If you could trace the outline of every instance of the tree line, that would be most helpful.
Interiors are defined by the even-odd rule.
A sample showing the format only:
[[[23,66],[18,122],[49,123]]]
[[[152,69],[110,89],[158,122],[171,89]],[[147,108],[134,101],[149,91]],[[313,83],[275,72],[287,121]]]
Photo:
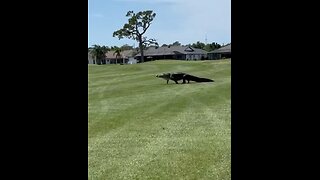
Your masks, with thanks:
[[[170,44],[162,44],[161,47],[174,46],[188,46],[204,50],[208,52],[212,51],[221,47],[221,45],[215,42],[210,43],[206,44],[202,42],[198,41],[195,43],[183,45],[178,41],[176,41]],[[139,47],[136,47],[126,44],[119,47],[120,46],[108,46],[102,45],[104,46],[97,45],[93,45],[93,46],[88,48],[88,52],[94,50],[102,51],[106,53],[107,52],[111,51],[115,51],[122,50],[120,51],[131,50],[139,50]]]
[[[196,43],[188,44],[184,46],[189,46],[195,48],[201,49],[206,51],[208,52],[212,51],[221,47],[221,45],[215,42],[209,43],[211,44],[206,44],[202,42],[198,41]],[[183,45],[178,41],[175,41],[174,43],[167,45],[168,44],[164,44],[160,47],[171,46],[179,46]]]

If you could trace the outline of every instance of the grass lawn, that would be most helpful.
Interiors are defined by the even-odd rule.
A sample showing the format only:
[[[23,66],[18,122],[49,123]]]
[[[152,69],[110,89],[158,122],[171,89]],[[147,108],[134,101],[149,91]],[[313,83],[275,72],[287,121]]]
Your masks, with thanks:
[[[88,125],[88,180],[124,179],[200,179],[231,180],[231,59],[210,61],[186,61],[162,60],[130,65],[88,65],[89,110]],[[166,80],[155,78],[156,74],[175,71],[184,72],[201,77],[213,79],[214,83],[203,83],[175,84],[172,80],[166,85]]]

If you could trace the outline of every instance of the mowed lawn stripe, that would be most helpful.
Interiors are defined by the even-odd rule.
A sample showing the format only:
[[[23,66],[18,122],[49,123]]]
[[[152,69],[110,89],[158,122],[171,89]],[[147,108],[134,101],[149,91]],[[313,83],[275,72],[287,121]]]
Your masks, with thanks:
[[[101,154],[109,154],[110,158],[103,160],[98,158],[96,163],[102,163],[100,167],[113,167],[112,171],[116,178],[125,178],[120,174],[131,177],[138,176],[146,178],[154,171],[155,175],[159,172],[162,177],[184,177],[183,172],[194,171],[198,174],[202,174],[207,172],[206,165],[200,163],[211,163],[207,158],[216,162],[216,166],[226,161],[217,161],[221,159],[225,159],[229,155],[220,156],[230,149],[223,149],[227,143],[230,143],[230,139],[225,139],[225,135],[231,136],[225,133],[230,131],[230,126],[223,121],[219,120],[219,116],[211,112],[210,114],[204,113],[195,113],[191,110],[186,110],[187,114],[184,111],[175,116],[170,112],[167,121],[159,117],[155,123],[148,122],[143,125],[154,132],[150,134],[141,129],[142,124],[131,123],[99,139],[96,139],[99,143],[98,149],[103,149],[102,147],[107,144],[110,151],[102,151]],[[159,166],[167,166],[160,173],[158,170]],[[102,168],[102,172],[108,171],[108,168]],[[118,154],[117,158],[112,159],[114,154]],[[191,164],[193,168],[190,170],[182,168],[190,168]],[[90,162],[95,161],[91,158]],[[115,164],[118,168],[114,169]],[[227,129],[222,132],[221,129]],[[117,149],[117,153],[113,152]],[[114,171],[120,171],[117,173]]]
[[[180,85],[178,86],[167,86],[167,89],[155,88],[148,88],[148,91],[137,93],[125,94],[121,97],[117,96],[113,98],[102,99],[96,103],[95,107],[90,107],[89,112],[100,114],[100,116],[96,116],[98,120],[89,118],[89,135],[94,135],[98,133],[102,130],[103,132],[107,132],[108,129],[113,129],[117,126],[121,126],[125,123],[136,120],[137,118],[146,121],[143,119],[147,117],[160,116],[164,112],[171,112],[175,113],[183,111],[183,107],[188,104],[192,104],[192,102],[187,102],[188,100],[193,98],[194,89],[189,86]],[[101,115],[105,118],[100,118]],[[157,112],[153,112],[154,109]],[[176,99],[173,101],[171,100]]]
[[[230,67],[230,61],[226,60],[227,63],[205,61],[208,75],[215,75],[218,82],[210,83],[196,83],[181,85],[171,83],[167,85],[165,81],[154,77],[154,72],[168,72],[173,64],[179,65],[180,70],[187,69],[194,72],[203,72],[199,68],[204,68],[203,62],[182,62],[158,61],[142,64],[138,68],[133,65],[117,66],[111,68],[107,66],[98,66],[98,76],[95,76],[96,68],[89,66],[89,132],[88,137],[89,175],[88,179],[230,179],[231,155],[230,144],[231,128],[230,115],[230,73],[216,73],[209,68],[220,66],[228,71]],[[126,82],[118,84],[115,80],[114,86],[106,87],[106,83],[110,83],[107,77],[115,73],[120,73],[118,82]],[[136,78],[126,77],[126,73],[139,74]],[[100,67],[104,67],[108,72],[103,73]],[[121,68],[126,66],[126,72]],[[136,73],[138,69],[142,72]],[[136,82],[131,82],[133,78]]]

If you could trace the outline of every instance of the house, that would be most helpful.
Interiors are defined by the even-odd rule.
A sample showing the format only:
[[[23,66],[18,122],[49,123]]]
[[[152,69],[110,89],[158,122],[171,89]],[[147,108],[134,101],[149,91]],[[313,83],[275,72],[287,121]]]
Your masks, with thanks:
[[[145,61],[155,60],[162,59],[167,59],[186,60],[197,60],[206,59],[207,57],[207,52],[204,50],[187,46],[165,46],[161,47],[150,47],[146,50],[144,51],[144,55]],[[141,59],[141,55],[140,53],[135,56],[135,58],[140,60]]]
[[[136,64],[137,62],[136,58],[135,60],[134,57],[130,57],[127,63],[128,64]]]
[[[91,53],[89,50],[88,55],[88,64],[113,64],[127,63],[131,57],[132,59],[136,53],[137,55],[137,51],[135,50],[126,50],[121,52],[120,51],[120,56],[116,57],[115,51],[109,51],[106,53],[104,58],[100,60],[101,59],[96,59]],[[133,60],[129,61],[133,64],[137,62]]]
[[[95,58],[94,57],[90,52],[89,50],[88,55],[88,64],[96,64]]]
[[[119,64],[123,63],[124,64],[128,63],[129,59],[130,58],[135,57],[133,56],[137,54],[137,51],[135,50],[125,50],[120,52],[120,56],[117,57],[115,51],[110,51],[105,54],[106,58],[104,59],[106,59],[106,63],[109,64]]]
[[[217,60],[215,59],[231,58],[231,44],[232,43],[228,44],[218,49],[216,49],[208,53],[208,59]]]
[[[106,60],[104,59],[99,59],[95,58],[95,57],[91,52],[89,49],[88,54],[88,64],[100,64],[98,65],[102,64],[106,64]]]

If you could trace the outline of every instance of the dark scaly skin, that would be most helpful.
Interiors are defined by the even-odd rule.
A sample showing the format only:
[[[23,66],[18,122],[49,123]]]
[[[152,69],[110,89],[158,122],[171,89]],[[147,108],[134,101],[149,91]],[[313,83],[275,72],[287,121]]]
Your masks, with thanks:
[[[180,72],[176,72],[172,73],[165,73],[158,75],[156,75],[156,77],[165,79],[166,81],[167,79],[167,85],[170,79],[171,80],[175,82],[177,84],[179,84],[178,81],[183,80],[182,84],[185,84],[187,80],[188,84],[190,81],[201,82],[214,82],[214,81],[210,79],[197,77],[186,73]]]

